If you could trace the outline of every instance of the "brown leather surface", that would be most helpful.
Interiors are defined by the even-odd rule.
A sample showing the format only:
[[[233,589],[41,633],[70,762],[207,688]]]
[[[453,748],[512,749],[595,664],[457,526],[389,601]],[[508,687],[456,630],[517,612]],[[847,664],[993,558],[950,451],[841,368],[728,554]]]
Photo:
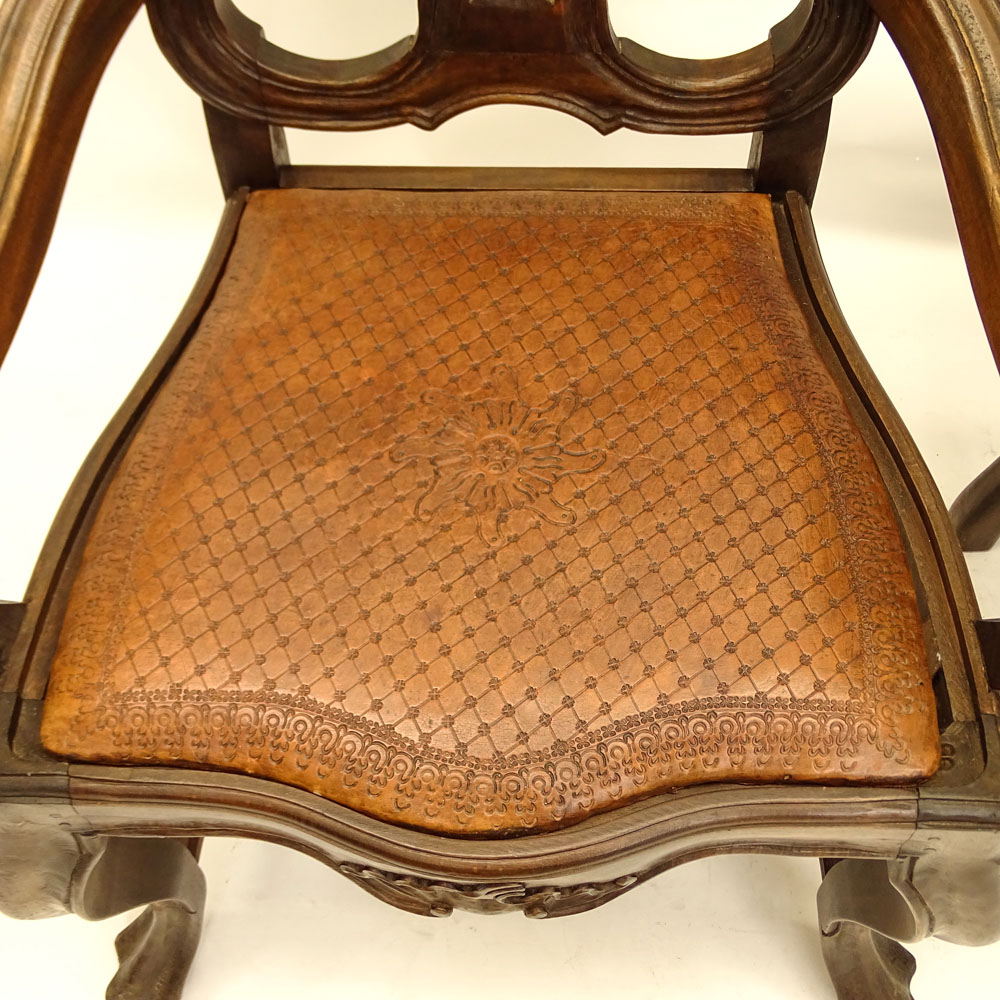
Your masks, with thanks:
[[[873,459],[816,352],[783,273],[768,199],[761,195],[432,193],[281,191],[253,195],[223,282],[196,336],[135,437],[96,518],[66,614],[46,705],[42,739],[55,754],[124,763],[174,762],[244,771],[297,785],[377,817],[439,832],[479,834],[551,828],[663,789],[710,780],[912,782],[935,771],[939,750],[924,641],[899,531]]]

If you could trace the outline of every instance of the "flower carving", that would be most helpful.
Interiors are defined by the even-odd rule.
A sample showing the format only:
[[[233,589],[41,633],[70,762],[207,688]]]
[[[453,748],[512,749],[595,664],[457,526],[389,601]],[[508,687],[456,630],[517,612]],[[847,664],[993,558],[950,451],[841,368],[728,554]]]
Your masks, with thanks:
[[[420,399],[429,414],[421,425],[432,429],[397,445],[389,455],[395,462],[424,461],[430,464],[431,478],[416,501],[415,515],[427,521],[438,511],[453,506],[476,519],[478,534],[489,545],[500,541],[511,512],[528,509],[549,523],[566,526],[575,523],[578,514],[554,496],[554,486],[565,477],[594,473],[605,461],[605,452],[599,448],[581,449],[577,436],[570,433],[566,424],[581,405],[577,392],[569,388],[548,399],[542,407],[527,404],[510,369],[500,365],[484,388],[490,395],[459,395],[436,389],[425,390]]]

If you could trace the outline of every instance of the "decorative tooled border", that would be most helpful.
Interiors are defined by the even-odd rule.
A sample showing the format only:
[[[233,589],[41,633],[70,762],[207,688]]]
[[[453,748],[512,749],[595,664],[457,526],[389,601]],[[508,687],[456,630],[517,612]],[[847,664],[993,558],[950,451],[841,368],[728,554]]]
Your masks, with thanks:
[[[680,703],[636,715],[545,752],[490,763],[416,748],[367,720],[330,710],[316,701],[302,706],[294,696],[272,698],[272,704],[262,704],[247,692],[184,692],[183,701],[164,703],[120,702],[102,712],[100,726],[109,730],[116,747],[128,759],[184,762],[266,774],[279,762],[286,766],[281,778],[337,801],[367,802],[366,811],[404,824],[441,826],[456,832],[477,832],[515,827],[544,829],[667,787],[726,777],[747,777],[746,766],[757,780],[779,781],[806,759],[822,778],[834,767],[849,779],[858,749],[878,739],[878,724],[866,714],[851,714],[842,703],[824,706],[787,699],[742,699],[725,697]],[[227,704],[211,700],[217,695],[235,699]]]
[[[767,319],[762,325],[775,350],[798,411],[811,432],[829,481],[839,487],[830,494],[847,555],[846,565],[858,607],[860,638],[868,669],[862,681],[879,723],[873,743],[887,758],[905,762],[910,758],[908,743],[900,731],[900,719],[917,711],[916,689],[921,686],[908,637],[921,634],[921,623],[897,522],[884,484],[876,472],[877,464],[858,427],[849,418],[845,400],[827,370],[817,371],[810,362],[816,357],[816,349],[794,328],[796,320],[779,299],[763,296],[756,282],[749,282],[748,297],[755,303],[757,315]],[[831,441],[845,442],[845,447],[830,449]],[[800,312],[797,318],[809,329]]]

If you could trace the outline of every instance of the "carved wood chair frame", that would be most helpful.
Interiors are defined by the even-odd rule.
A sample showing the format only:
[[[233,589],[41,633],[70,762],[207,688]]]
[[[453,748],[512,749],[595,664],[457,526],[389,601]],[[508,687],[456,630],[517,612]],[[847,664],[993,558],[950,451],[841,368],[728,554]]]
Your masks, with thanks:
[[[95,920],[143,903],[153,904],[118,939],[121,969],[109,990],[110,997],[177,998],[197,944],[205,889],[196,859],[202,835],[252,836],[303,850],[385,901],[415,913],[442,917],[456,908],[548,918],[588,910],[687,860],[724,852],[761,851],[824,858],[819,910],[826,959],[841,997],[908,997],[913,963],[901,946],[930,934],[968,945],[1000,939],[1000,660],[995,623],[980,621],[955,530],[919,454],[852,338],[826,279],[809,216],[834,94],[864,59],[880,21],[887,27],[912,72],[935,133],[980,310],[995,356],[1000,350],[1000,10],[993,0],[804,0],[761,47],[723,60],[671,59],[614,36],[603,0],[421,0],[417,36],[363,59],[331,63],[292,55],[271,44],[228,0],[149,0],[148,10],[159,43],[174,66],[203,99],[227,205],[204,271],[164,345],[85,463],[58,515],[24,600],[0,605],[0,909],[31,918],[70,911]],[[786,269],[857,419],[866,424],[896,508],[909,523],[910,555],[928,603],[949,626],[935,637],[942,661],[935,677],[944,759],[938,775],[917,787],[705,784],[634,803],[561,830],[504,840],[443,838],[371,819],[307,792],[249,776],[181,768],[96,766],[56,760],[40,747],[40,716],[59,620],[90,518],[130,435],[200,319],[225,263],[249,189],[277,186],[763,191],[771,195]],[[13,337],[46,247],[79,132],[103,67],[141,0],[6,0],[0,17],[0,360]],[[660,132],[753,132],[748,169],[623,171],[306,168],[288,166],[282,127],[363,128],[410,122],[426,129],[465,109],[496,101],[542,104],[577,116],[604,133],[623,126]],[[986,546],[1000,534],[1000,471],[992,469],[968,491],[955,512],[962,538]]]

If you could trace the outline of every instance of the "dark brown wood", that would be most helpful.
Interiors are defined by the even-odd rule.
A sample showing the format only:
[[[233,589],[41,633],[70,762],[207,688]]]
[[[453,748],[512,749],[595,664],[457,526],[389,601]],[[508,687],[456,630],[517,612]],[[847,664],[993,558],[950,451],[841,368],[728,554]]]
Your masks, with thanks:
[[[286,137],[282,128],[265,121],[248,121],[203,101],[206,123],[224,195],[228,198],[240,188],[259,189],[279,186],[279,171],[289,163]],[[257,26],[256,45],[264,41],[264,31]]]
[[[989,619],[976,622],[976,627],[987,673],[987,678],[991,688],[996,692],[1000,692],[1000,619]]]
[[[418,34],[374,55],[355,60],[325,61],[298,56],[259,40],[259,29],[228,0],[205,0],[179,5],[169,0],[153,0],[148,6],[156,38],[176,69],[206,101],[236,116],[285,126],[342,129],[381,127],[406,122],[430,129],[463,110],[493,102],[537,104],[570,113],[604,133],[625,126],[646,131],[688,132],[753,131],[802,116],[828,102],[861,63],[871,44],[878,21],[864,0],[804,0],[783,28],[758,48],[731,57],[704,61],[669,57],[613,35],[605,0],[511,0],[501,3],[473,3],[468,0],[420,0]]]
[[[228,200],[204,266],[175,323],[140,379],[91,451],[63,501],[47,537],[25,595],[26,612],[10,655],[10,663],[17,665],[0,676],[0,691],[20,694],[23,698],[41,700],[47,684],[48,666],[59,631],[51,625],[61,614],[59,608],[66,595],[54,585],[77,561],[93,507],[141,416],[195,329],[216,288],[231,249],[247,194],[241,190]]]
[[[916,83],[935,135],[973,287],[993,353],[1000,365],[1000,214],[996,197],[1000,186],[1000,6],[993,0],[870,0],[893,39]]]
[[[15,639],[18,633],[25,614],[26,606],[20,602],[0,601],[0,677],[2,675]]]
[[[240,775],[162,768],[124,768],[70,765],[74,807],[91,827],[115,835],[177,836],[182,831],[229,836],[252,836],[301,850],[334,867],[344,862],[376,865],[380,870],[462,885],[516,882],[529,886],[551,886],[658,873],[700,856],[745,851],[782,854],[890,857],[914,835],[917,801],[915,789],[851,789],[839,787],[705,785],[638,802],[563,830],[526,837],[499,839],[443,838],[376,820],[302,790]]]
[[[962,549],[967,552],[988,551],[1000,537],[1000,457],[994,461],[966,486],[951,505],[950,514]]]
[[[497,884],[481,883],[466,884],[426,879],[392,873],[378,868],[345,862],[336,866],[336,870],[375,897],[407,912],[430,917],[448,917],[457,909],[485,915],[519,911],[531,919],[545,919],[587,911],[612,900],[638,884],[639,876],[628,874],[607,881],[553,886],[534,886],[523,882],[509,881]]]
[[[282,169],[288,165],[288,151],[283,128],[237,118],[206,103],[203,109],[224,195],[228,198],[240,188],[259,189],[279,186]]]
[[[280,170],[280,187],[287,188],[405,190],[440,191],[468,190],[519,191],[557,190],[570,191],[605,191],[748,192],[753,190],[753,176],[750,170],[727,168],[705,169],[671,168],[423,167],[374,166],[326,166],[294,165]]]
[[[829,101],[802,118],[754,133],[748,165],[755,178],[754,189],[774,195],[782,195],[790,190],[799,193],[807,204],[812,205],[818,182],[828,135],[832,105]]]
[[[6,354],[31,291],[54,225],[60,198],[88,107],[105,65],[126,26],[140,6],[142,0],[6,0],[0,7],[0,272],[3,276],[3,293],[0,297],[0,364]]]

